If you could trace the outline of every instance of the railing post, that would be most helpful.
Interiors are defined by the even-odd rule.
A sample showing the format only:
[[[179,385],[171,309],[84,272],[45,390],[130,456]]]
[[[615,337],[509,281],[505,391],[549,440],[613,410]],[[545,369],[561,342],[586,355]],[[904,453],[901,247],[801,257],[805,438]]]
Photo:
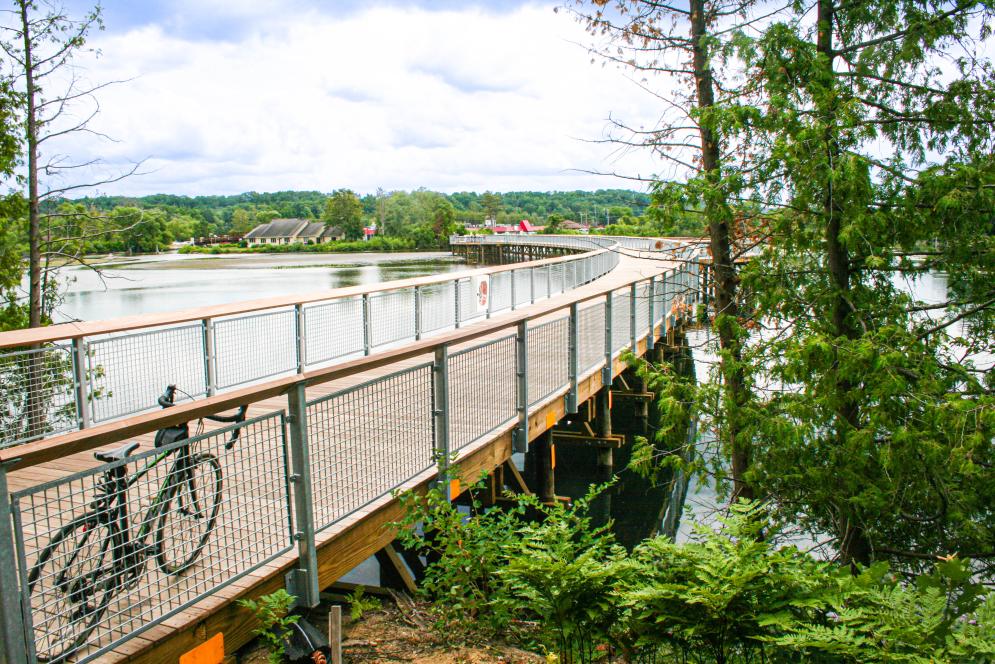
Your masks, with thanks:
[[[27,638],[24,619],[24,606],[15,562],[18,558],[15,545],[10,498],[7,481],[7,467],[0,464],[0,562],[0,638],[0,664],[21,664],[29,661]]]
[[[570,386],[566,398],[566,412],[572,414],[578,412],[579,337],[579,312],[577,303],[570,304],[568,339],[568,373]]]
[[[460,284],[460,280],[456,279],[454,282],[454,325],[456,329],[460,328],[461,310]]]
[[[362,314],[363,336],[364,355],[369,356],[371,349],[371,324],[370,315],[369,294],[365,293],[362,296]]]
[[[529,268],[530,284],[530,301],[533,305],[536,301],[535,292],[535,270],[534,266]]]
[[[450,478],[447,477],[450,460],[449,419],[448,346],[444,344],[436,348],[432,369],[433,377],[433,389],[432,394],[434,433],[434,450],[438,459],[439,471],[439,477],[445,481],[445,491],[447,499],[452,500]]]
[[[213,319],[205,317],[202,321],[203,350],[204,356],[205,388],[208,396],[213,396],[216,392],[216,372],[215,343]]]
[[[546,265],[546,287],[547,299],[552,298],[553,295],[552,290],[552,279],[551,275],[552,269],[552,265]]]
[[[492,314],[493,306],[492,308],[494,294],[493,291],[493,280],[491,275],[487,275],[487,298],[486,313],[485,315],[486,319],[490,319]]]
[[[513,312],[516,308],[516,285],[517,279],[515,270],[509,271],[511,279],[511,285],[510,289],[511,295],[511,309]]]
[[[638,288],[637,283],[630,284],[630,309],[629,313],[630,325],[630,343],[632,352],[635,353],[637,348],[637,328]]]
[[[297,374],[304,374],[306,363],[306,348],[305,329],[306,325],[303,304],[297,303],[295,307],[296,350],[297,368]]]
[[[526,320],[517,325],[516,344],[517,408],[519,421],[513,435],[513,452],[526,452],[528,448],[529,437],[528,428],[529,405],[528,400],[528,365],[527,336],[528,328]]]
[[[291,593],[296,596],[298,605],[313,607],[320,603],[313,509],[313,499],[308,442],[305,386],[302,382],[294,385],[288,393],[288,411],[287,422],[290,433],[291,473],[289,477],[293,495],[295,528],[293,536],[297,543],[299,559],[296,568],[288,573],[286,581]]]
[[[81,429],[89,428],[91,424],[91,417],[89,404],[87,398],[87,380],[86,361],[87,357],[86,342],[83,338],[72,338],[72,367],[74,383],[74,392],[79,424]]]
[[[649,326],[647,338],[647,350],[653,350],[655,346],[656,292],[656,285],[657,287],[656,277],[651,277],[649,282],[648,321]]]
[[[414,298],[415,334],[415,340],[421,340],[423,322],[422,317],[421,286],[414,286]]]
[[[609,386],[613,379],[613,369],[612,365],[613,353],[612,331],[613,325],[613,294],[610,290],[606,295],[605,310],[605,366],[602,371],[602,386]]]

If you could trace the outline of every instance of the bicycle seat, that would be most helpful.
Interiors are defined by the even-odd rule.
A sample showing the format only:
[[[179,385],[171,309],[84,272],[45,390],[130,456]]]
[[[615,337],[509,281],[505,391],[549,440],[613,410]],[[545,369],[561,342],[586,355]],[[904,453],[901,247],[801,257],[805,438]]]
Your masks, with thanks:
[[[104,462],[110,462],[119,461],[129,457],[134,450],[139,447],[139,442],[132,442],[126,444],[119,448],[108,452],[99,451],[94,453],[94,457],[98,460]]]

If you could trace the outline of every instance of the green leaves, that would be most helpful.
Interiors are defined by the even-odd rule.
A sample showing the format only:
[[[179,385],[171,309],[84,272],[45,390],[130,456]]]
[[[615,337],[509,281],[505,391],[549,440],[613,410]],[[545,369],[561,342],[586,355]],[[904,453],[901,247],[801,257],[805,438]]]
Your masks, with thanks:
[[[285,645],[291,633],[291,626],[299,622],[300,616],[288,614],[296,599],[282,588],[272,593],[261,596],[256,600],[244,599],[238,600],[237,604],[253,613],[260,624],[253,632],[257,636],[262,640],[269,650],[269,664],[280,664],[284,661]]]

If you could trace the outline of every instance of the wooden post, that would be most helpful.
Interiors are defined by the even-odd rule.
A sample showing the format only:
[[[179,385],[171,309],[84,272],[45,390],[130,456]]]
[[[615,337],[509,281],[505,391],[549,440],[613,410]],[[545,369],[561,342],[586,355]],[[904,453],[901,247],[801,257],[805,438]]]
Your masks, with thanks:
[[[611,396],[610,398],[611,384],[603,388],[597,395],[598,403],[598,435],[606,438],[612,435],[612,427],[610,406]],[[609,447],[598,449],[597,465],[598,469],[598,481],[602,482],[610,479],[613,473],[613,450]]]
[[[331,664],[342,664],[342,610],[340,605],[335,605],[330,608],[329,617],[328,633],[331,655]]]
[[[535,456],[538,494],[540,499],[543,503],[551,504],[556,500],[555,493],[555,475],[554,450],[551,440],[550,432],[546,431],[534,443],[537,452]]]

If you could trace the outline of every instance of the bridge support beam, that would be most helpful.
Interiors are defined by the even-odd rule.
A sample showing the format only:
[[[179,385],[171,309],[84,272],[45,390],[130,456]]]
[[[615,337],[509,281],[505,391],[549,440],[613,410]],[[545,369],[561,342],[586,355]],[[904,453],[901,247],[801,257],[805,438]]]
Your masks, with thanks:
[[[404,591],[413,595],[417,589],[416,580],[399,553],[392,544],[389,544],[375,554],[375,558],[380,566],[380,583],[381,587]]]
[[[538,496],[543,503],[551,504],[556,500],[555,489],[555,450],[550,433],[547,431],[534,441]]]

